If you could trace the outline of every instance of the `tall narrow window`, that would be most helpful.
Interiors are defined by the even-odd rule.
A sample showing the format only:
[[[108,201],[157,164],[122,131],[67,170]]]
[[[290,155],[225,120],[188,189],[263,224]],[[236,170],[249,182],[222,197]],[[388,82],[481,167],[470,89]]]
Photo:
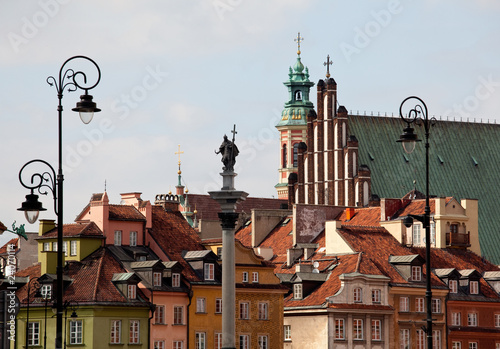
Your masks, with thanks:
[[[414,224],[413,227],[413,244],[418,246],[419,245],[421,244],[421,228],[420,224]]]
[[[58,246],[57,242],[53,242],[52,245],[52,251],[56,251],[58,250]]]
[[[51,297],[52,285],[42,285],[41,288],[41,292],[40,290],[43,299],[50,299]]]
[[[402,312],[409,312],[409,297],[400,297],[400,307],[399,311]]]
[[[361,319],[354,319],[353,322],[353,339],[356,340],[362,340],[363,338],[363,320]]]
[[[433,298],[432,301],[432,313],[441,313],[441,300],[439,299]]]
[[[242,275],[242,282],[244,283],[248,282],[248,272],[243,272]]]
[[[452,312],[452,318],[451,325],[454,326],[461,326],[461,313],[459,312]]]
[[[264,302],[259,302],[258,305],[258,319],[261,320],[268,320],[268,303]]]
[[[479,294],[479,282],[474,280],[472,281],[470,281],[470,294]]]
[[[178,273],[172,273],[172,287],[180,287],[180,274]]]
[[[250,340],[249,335],[240,335],[239,337],[240,341],[239,346],[240,349],[250,349]]]
[[[422,271],[421,266],[413,266],[411,267],[412,277],[412,281],[422,281]]]
[[[44,242],[43,245],[43,251],[49,251],[51,250],[51,246],[50,242]]]
[[[139,320],[131,320],[130,323],[130,327],[129,344],[139,344],[139,338],[140,340],[139,334],[140,328],[140,324]]]
[[[162,273],[160,272],[154,272],[153,275],[153,285],[156,286],[161,286],[162,282]]]
[[[302,299],[303,296],[302,291],[302,284],[294,284],[294,299],[298,300]]]
[[[131,231],[130,234],[130,246],[137,246],[137,231]]]
[[[114,245],[117,246],[121,246],[122,242],[122,232],[118,230],[114,232]]]
[[[173,324],[176,325],[182,325],[183,323],[183,311],[184,307],[182,306],[174,306],[174,320]]]
[[[338,318],[340,319],[335,319],[335,339],[340,340],[344,340],[345,338],[345,320],[342,318]]]
[[[477,322],[477,314],[475,313],[468,313],[468,326],[472,327],[476,327],[478,325]]]
[[[287,145],[285,144],[283,144],[282,153],[282,168],[286,168],[287,166]]]
[[[205,332],[196,332],[195,337],[195,349],[206,349],[206,345],[205,340],[206,336]]]
[[[243,320],[249,319],[249,303],[247,302],[240,302],[240,307],[239,305],[240,311],[240,319],[245,319]]]
[[[258,283],[259,281],[259,273],[257,272],[252,272],[252,283]]]
[[[205,263],[204,266],[204,279],[209,281],[214,280],[214,264],[212,263]]]
[[[199,313],[206,313],[206,299],[202,297],[198,297],[197,299],[196,306],[196,312]]]
[[[165,342],[162,340],[155,340],[153,343],[153,348],[156,349],[165,349]],[[175,344],[174,347],[175,349]]]
[[[218,332],[217,331],[214,335],[214,348],[217,349],[222,349],[222,333]]]
[[[469,349],[478,349],[478,345],[477,342],[469,342]]]
[[[64,241],[63,244],[63,251],[65,256],[67,257],[68,255],[68,241]]]
[[[83,344],[83,324],[82,320],[74,320],[70,321],[70,338],[69,343],[72,344]]]
[[[415,299],[415,311],[418,312],[424,312],[424,298],[419,297]]]
[[[458,285],[457,280],[449,280],[449,285],[450,293],[457,293],[458,291]]]
[[[381,290],[379,289],[373,289],[372,292],[372,303],[381,303]]]
[[[286,341],[290,341],[292,340],[291,333],[291,326],[289,325],[284,325],[284,340]]]
[[[376,319],[372,319],[372,340],[381,340],[381,320]]]
[[[76,256],[77,254],[77,242],[76,240],[72,240],[70,243],[70,255],[72,256]]]
[[[154,315],[155,317],[155,324],[165,324],[165,306],[163,305],[157,305],[156,308]]]
[[[29,322],[28,331],[28,345],[34,346],[39,345],[40,345],[40,323],[38,322]]]
[[[462,347],[461,342],[457,341],[453,341],[455,342],[452,342],[452,349],[462,349]]]
[[[128,285],[128,298],[132,300],[132,299],[136,299],[136,285]]]
[[[495,314],[494,317],[494,323],[496,328],[500,328],[500,314]]]
[[[358,287],[353,289],[353,298],[354,302],[359,303],[363,302],[362,301],[362,289]]]
[[[425,332],[421,329],[418,329],[416,330],[417,338],[416,348],[419,349],[425,349],[426,341],[426,336]]]
[[[117,344],[121,343],[121,320],[113,320],[111,323],[110,339],[110,343],[113,344]]]
[[[401,329],[400,332],[400,349],[406,349],[410,348],[410,330],[408,329]]]
[[[293,167],[297,168],[298,166],[298,149],[299,143],[295,143],[293,146]]]
[[[433,330],[433,349],[441,349],[441,331],[439,330]]]
[[[216,298],[215,307],[215,313],[217,314],[221,314],[222,312],[222,298]]]
[[[266,335],[259,335],[258,338],[258,349],[268,349],[268,336]]]

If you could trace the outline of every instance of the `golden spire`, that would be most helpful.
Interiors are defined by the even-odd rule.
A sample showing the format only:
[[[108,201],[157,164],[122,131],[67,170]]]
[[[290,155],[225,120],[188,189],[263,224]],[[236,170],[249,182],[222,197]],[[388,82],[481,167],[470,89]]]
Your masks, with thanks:
[[[300,44],[302,40],[303,42],[304,38],[300,36],[300,32],[298,32],[298,34],[297,38],[294,39],[295,42],[297,42],[298,48],[297,54],[300,55],[301,53],[300,48]]]

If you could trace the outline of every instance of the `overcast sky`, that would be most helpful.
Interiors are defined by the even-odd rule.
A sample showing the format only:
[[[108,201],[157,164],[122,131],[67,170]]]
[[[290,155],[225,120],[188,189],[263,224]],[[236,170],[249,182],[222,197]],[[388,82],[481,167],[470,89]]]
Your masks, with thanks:
[[[85,55],[96,61],[102,72],[101,82],[90,93],[102,110],[89,125],[84,125],[72,110],[83,91],[64,93],[63,138],[65,189],[64,222],[70,223],[89,201],[91,194],[104,191],[106,181],[110,203],[120,203],[120,193],[141,191],[143,199],[153,201],[156,194],[174,192],[177,181],[177,150],[180,143],[183,181],[191,193],[204,193],[221,188],[221,161],[214,151],[236,123],[236,142],[241,152],[237,160],[236,188],[258,197],[276,197],[275,185],[278,180],[279,136],[274,126],[287,98],[287,89],[282,83],[288,78],[288,67],[295,63],[297,47],[294,39],[299,31],[304,39],[301,45],[302,61],[308,68],[313,82],[325,76],[324,63],[328,54],[333,61],[331,72],[337,83],[339,103],[354,112],[396,115],[401,101],[414,94],[424,99],[432,115],[500,122],[499,108],[500,102],[500,2],[492,0],[393,1],[229,0],[184,1],[76,0],[4,1],[0,6],[0,95],[2,135],[0,221],[10,228],[12,222],[27,223],[17,210],[28,191],[19,184],[18,173],[23,164],[32,159],[44,159],[57,168],[57,93],[45,80],[52,75],[57,78],[63,61],[75,55]],[[51,195],[42,198],[46,210],[40,218],[55,218]],[[71,68],[83,67],[90,80],[96,76],[91,67],[75,65]],[[25,225],[29,231],[38,230],[37,225]],[[5,233],[0,242],[12,236]]]

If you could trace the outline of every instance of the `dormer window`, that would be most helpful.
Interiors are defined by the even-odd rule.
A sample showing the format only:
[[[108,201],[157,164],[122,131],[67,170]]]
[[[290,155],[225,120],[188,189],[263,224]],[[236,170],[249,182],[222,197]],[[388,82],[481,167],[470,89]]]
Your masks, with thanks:
[[[470,281],[469,288],[470,294],[479,294],[479,281]]]
[[[303,296],[302,288],[302,284],[294,284],[294,299],[299,300],[301,300]]]
[[[160,272],[154,272],[153,275],[153,285],[156,286],[161,286],[162,282],[162,273]]]
[[[136,299],[136,285],[133,285],[129,284],[128,287],[128,299]]]
[[[43,299],[50,299],[51,297],[52,285],[42,285],[40,291]]]
[[[204,266],[204,279],[208,281],[210,281],[214,280],[214,264],[212,263],[205,263]]]
[[[421,266],[412,266],[411,269],[411,275],[412,281],[422,281],[422,271]]]
[[[372,303],[381,303],[381,290],[379,289],[373,289],[372,292]]]
[[[180,274],[178,273],[173,273],[172,276],[172,287],[180,287]]]
[[[353,289],[353,299],[355,303],[361,303],[362,301],[362,289],[358,287]]]
[[[458,291],[458,284],[457,280],[449,280],[449,285],[450,293],[457,293]]]

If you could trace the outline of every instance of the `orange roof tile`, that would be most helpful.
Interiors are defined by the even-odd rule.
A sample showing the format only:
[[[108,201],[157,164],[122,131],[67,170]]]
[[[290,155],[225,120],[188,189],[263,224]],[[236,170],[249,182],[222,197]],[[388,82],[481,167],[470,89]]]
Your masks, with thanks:
[[[81,223],[63,224],[63,237],[104,237],[102,232],[97,225],[93,222],[86,223]],[[37,239],[52,238],[57,238],[57,227],[45,233],[42,237],[38,237]]]
[[[11,244],[15,245],[15,247],[17,250],[19,238],[13,238],[10,240],[5,244],[1,247],[0,248],[0,254],[6,254],[7,252],[7,246],[11,245]]]
[[[146,219],[134,206],[128,205],[109,205],[109,219],[117,221],[145,221]]]

